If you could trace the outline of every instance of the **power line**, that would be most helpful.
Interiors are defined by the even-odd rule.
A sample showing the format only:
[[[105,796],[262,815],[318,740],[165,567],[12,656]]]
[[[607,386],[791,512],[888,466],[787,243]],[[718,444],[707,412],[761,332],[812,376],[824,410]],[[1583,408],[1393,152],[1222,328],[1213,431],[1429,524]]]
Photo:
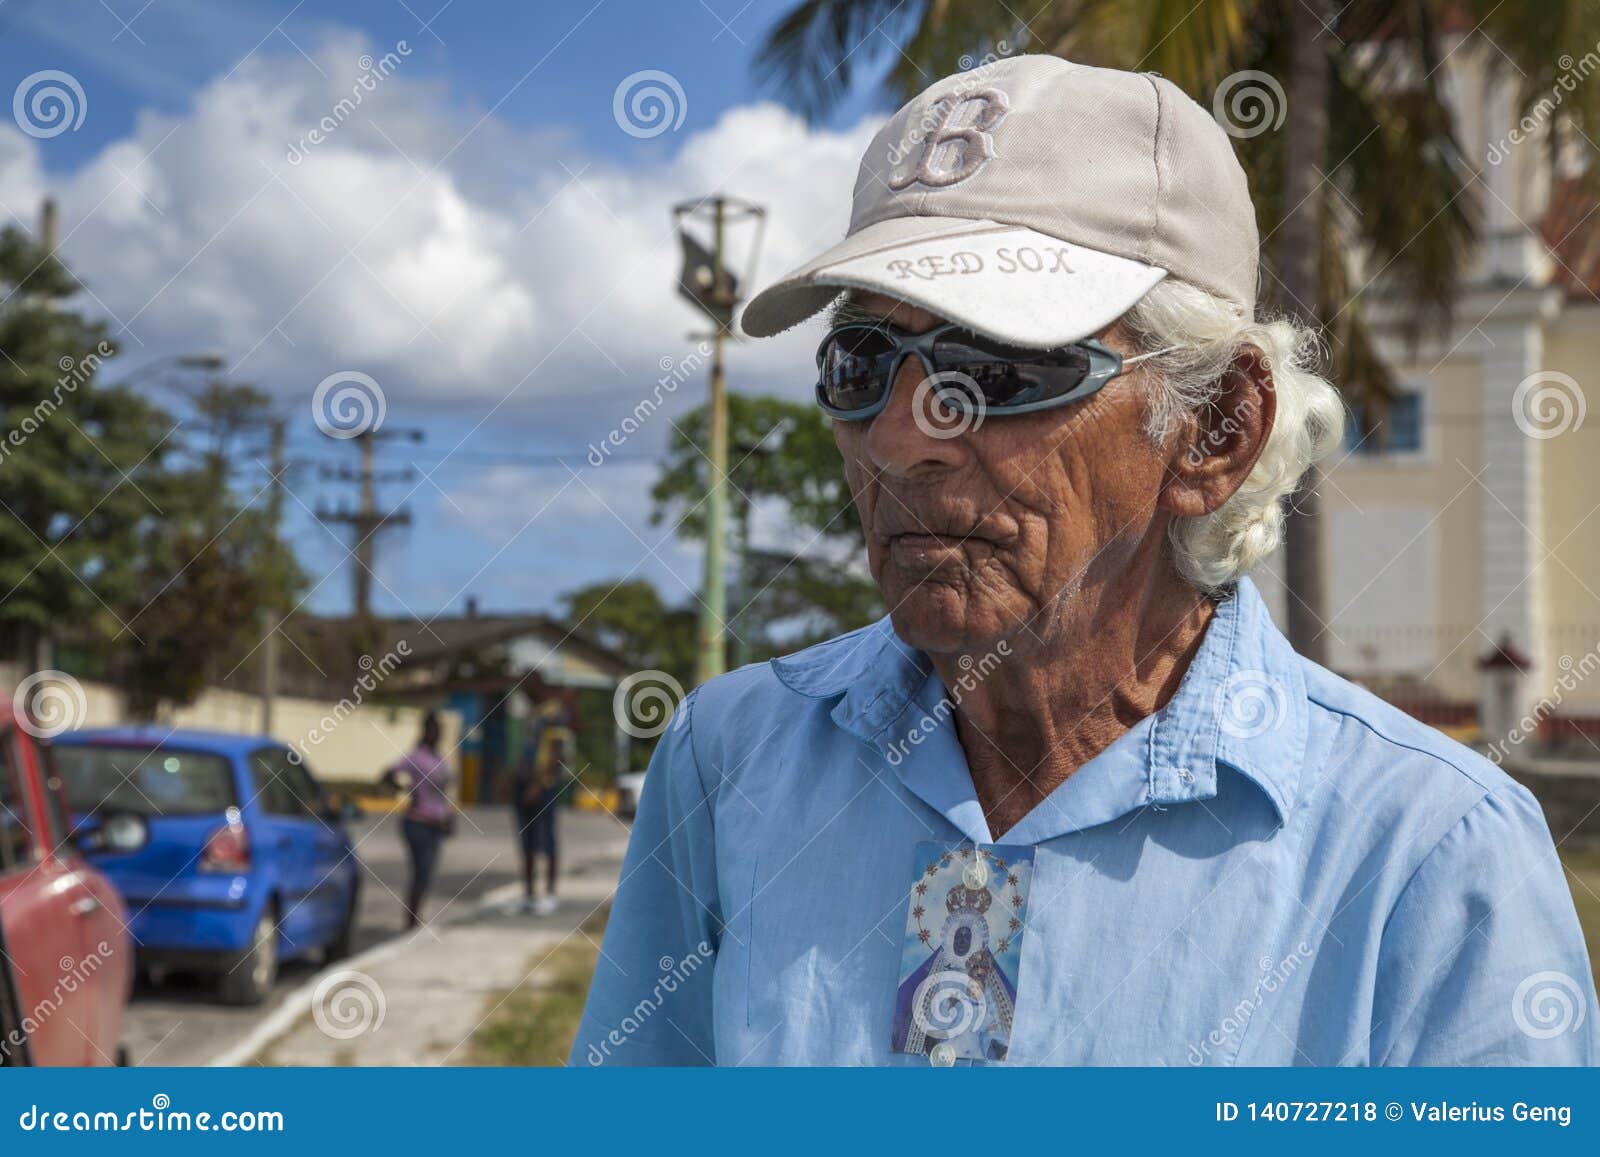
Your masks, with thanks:
[[[355,483],[359,489],[358,506],[354,509],[318,509],[315,516],[325,524],[349,526],[352,538],[353,584],[353,611],[357,620],[364,621],[370,617],[370,592],[378,537],[389,530],[411,524],[410,511],[402,507],[380,512],[377,503],[376,487],[381,477],[376,468],[377,442],[403,438],[419,441],[425,436],[420,429],[367,430],[353,438],[360,450],[360,466],[354,472],[343,467],[324,467],[337,480]]]

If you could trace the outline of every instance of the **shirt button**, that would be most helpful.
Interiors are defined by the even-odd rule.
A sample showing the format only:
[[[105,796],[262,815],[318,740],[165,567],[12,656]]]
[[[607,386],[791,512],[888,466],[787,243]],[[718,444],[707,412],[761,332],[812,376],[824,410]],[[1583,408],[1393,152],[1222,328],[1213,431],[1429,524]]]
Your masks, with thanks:
[[[980,859],[963,866],[963,881],[967,888],[975,891],[984,889],[988,882],[989,875],[987,865]]]
[[[956,1059],[955,1048],[947,1042],[941,1042],[932,1049],[929,1055],[930,1064],[935,1067],[952,1067]]]

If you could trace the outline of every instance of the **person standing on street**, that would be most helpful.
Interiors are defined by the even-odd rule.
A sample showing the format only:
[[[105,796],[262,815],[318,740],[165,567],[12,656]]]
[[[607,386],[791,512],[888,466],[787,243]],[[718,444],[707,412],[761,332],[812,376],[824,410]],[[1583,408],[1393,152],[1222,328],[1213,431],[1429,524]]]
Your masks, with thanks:
[[[409,792],[401,829],[408,856],[410,871],[406,899],[406,929],[410,930],[420,922],[423,899],[432,881],[442,844],[454,829],[454,808],[447,795],[455,777],[439,753],[440,726],[437,716],[430,712],[424,720],[418,742],[411,752],[384,772],[382,782]]]
[[[512,787],[512,800],[521,860],[524,889],[523,912],[547,916],[557,911],[557,802],[568,771],[575,738],[565,704],[553,695],[538,705]],[[546,864],[545,894],[536,897],[535,860],[542,855]]]

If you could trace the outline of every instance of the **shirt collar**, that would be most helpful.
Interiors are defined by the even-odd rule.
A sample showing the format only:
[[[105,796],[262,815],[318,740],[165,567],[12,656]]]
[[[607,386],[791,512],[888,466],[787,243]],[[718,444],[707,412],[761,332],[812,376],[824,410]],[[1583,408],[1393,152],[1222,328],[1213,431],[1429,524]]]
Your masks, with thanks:
[[[1255,584],[1244,578],[1219,604],[1201,644],[1175,695],[1160,711],[1131,730],[1062,785],[1063,803],[1082,804],[1065,791],[1081,778],[1080,793],[1110,772],[1119,783],[1104,803],[1169,804],[1214,798],[1219,764],[1239,772],[1266,794],[1282,820],[1295,801],[1306,742],[1308,713],[1301,661],[1272,622]],[[928,658],[899,639],[887,616],[872,625],[771,663],[779,680],[796,692],[821,700],[840,696],[831,716],[840,727],[883,753],[890,729],[916,701],[943,696]],[[1098,807],[1055,807],[1057,815],[1079,817],[1066,831],[1115,818]],[[1144,783],[1129,782],[1138,772],[1128,766],[1136,744]],[[945,742],[928,745],[925,756],[951,747]],[[939,727],[954,736],[954,722],[943,718]],[[900,768],[911,785],[910,766]]]
[[[1282,821],[1296,798],[1307,738],[1308,710],[1301,660],[1275,626],[1255,584],[1246,578],[1219,604],[1200,647],[1173,698],[1155,715],[1149,737],[1149,768],[1152,803],[1179,802],[1194,798],[1196,788],[1206,788],[1204,799],[1214,795],[1216,768],[1224,765],[1247,777],[1269,798]]]

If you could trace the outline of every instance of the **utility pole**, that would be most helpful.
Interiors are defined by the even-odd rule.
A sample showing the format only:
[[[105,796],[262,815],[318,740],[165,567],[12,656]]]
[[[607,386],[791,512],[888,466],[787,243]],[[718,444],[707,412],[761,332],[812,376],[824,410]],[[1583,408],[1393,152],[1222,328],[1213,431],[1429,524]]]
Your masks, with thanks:
[[[738,279],[726,268],[726,227],[735,219],[754,218],[758,229],[748,260],[753,269],[766,219],[763,207],[718,194],[674,208],[684,248],[685,263],[679,291],[713,322],[709,393],[709,471],[706,501],[706,536],[701,603],[697,634],[696,681],[701,684],[726,670],[726,565],[728,442],[728,419],[725,371],[725,344],[731,334],[732,315],[739,300]],[[709,253],[681,227],[685,219],[709,215],[712,242]]]
[[[267,606],[263,608],[263,639],[260,651],[259,689],[260,703],[260,732],[269,737],[273,731],[279,661],[278,654],[278,632],[282,625],[282,621],[274,622],[274,608]],[[276,418],[270,424],[270,458],[272,474],[269,493],[269,542],[268,569],[276,577],[280,562],[279,540],[284,490],[283,475],[287,467],[285,451],[286,424],[282,418]]]
[[[724,554],[727,510],[726,475],[728,463],[727,407],[724,356],[727,324],[718,324],[712,336],[713,350],[710,373],[710,472],[707,506],[707,534],[704,558],[703,594],[697,639],[697,677],[701,683],[723,673],[726,666],[725,641],[725,597],[726,587]],[[731,314],[732,290],[727,281],[724,253],[726,206],[723,197],[713,198],[713,258],[717,284],[715,289],[716,299],[729,301]]]
[[[377,483],[386,480],[404,480],[412,477],[409,469],[381,476],[376,467],[377,441],[405,438],[418,443],[424,438],[421,429],[364,431],[355,437],[360,453],[360,463],[357,471],[323,470],[323,477],[358,484],[358,507],[354,510],[319,510],[317,516],[323,523],[345,525],[351,528],[354,567],[352,593],[353,614],[358,622],[365,623],[371,619],[371,586],[378,536],[390,529],[411,524],[410,511],[403,509],[380,511],[377,500]]]
[[[59,211],[56,201],[52,198],[45,198],[42,203],[41,214],[40,244],[50,255],[54,255],[59,246]]]
[[[360,454],[360,494],[357,527],[359,532],[355,546],[355,560],[353,605],[356,618],[365,622],[370,616],[370,595],[375,535],[381,524],[377,514],[375,470],[376,462],[376,445],[371,430],[357,438]]]
[[[42,202],[40,220],[40,246],[51,256],[55,256],[59,245],[59,213],[55,199],[46,197]],[[38,672],[54,668],[54,656],[53,637],[49,627],[39,627],[34,638],[33,669]]]

